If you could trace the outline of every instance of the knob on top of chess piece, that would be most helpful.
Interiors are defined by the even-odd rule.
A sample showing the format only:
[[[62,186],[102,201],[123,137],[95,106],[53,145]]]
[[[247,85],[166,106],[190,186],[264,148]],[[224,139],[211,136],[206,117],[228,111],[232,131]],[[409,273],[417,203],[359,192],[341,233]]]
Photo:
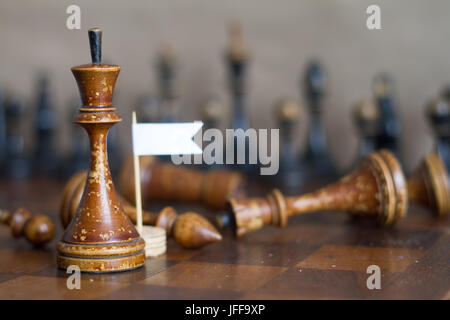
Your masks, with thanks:
[[[168,236],[173,236],[177,243],[186,248],[199,248],[211,243],[219,241],[223,238],[213,225],[208,222],[205,218],[194,212],[179,214],[171,207],[165,207],[159,214],[143,210],[143,223],[146,225],[153,225],[165,229]],[[67,183],[64,190],[60,208],[60,216],[63,226],[66,227],[72,220],[81,198],[85,183],[87,173],[83,171],[72,176]],[[136,208],[129,203],[123,198],[119,196],[120,201],[126,213],[133,223],[136,223]]]
[[[358,101],[354,108],[353,116],[356,123],[361,124],[372,124],[377,122],[380,118],[380,111],[376,103],[371,99],[365,99]],[[376,131],[376,126],[372,129]],[[373,132],[374,136],[377,132]]]
[[[429,153],[424,159],[419,166],[409,178],[407,182],[409,199],[413,202],[423,205],[430,208],[439,216],[445,216],[449,214],[450,210],[450,192],[449,177],[444,164],[436,153]]]
[[[286,197],[280,191],[276,189],[264,198],[234,199],[229,200],[229,210],[232,214],[231,221],[237,236],[241,236],[249,232],[259,229],[265,225],[271,224],[276,226],[283,227],[287,224],[288,218],[294,215],[326,210],[345,211],[354,214],[376,219],[380,225],[386,226],[391,225],[404,217],[407,209],[408,197],[405,178],[397,160],[390,151],[382,150],[368,155],[356,170],[332,184],[313,192],[298,196]]]
[[[294,122],[298,120],[303,114],[303,110],[300,106],[296,101],[289,99],[285,98],[283,99],[282,99],[276,104],[275,109],[275,114],[277,118],[281,121],[286,122]]]
[[[380,73],[376,75],[375,76],[372,83],[373,94],[374,92],[375,97],[388,97],[393,95],[394,91],[394,82],[392,78],[389,74],[385,73]]]
[[[4,210],[0,210],[0,223],[6,224],[10,226],[13,236],[17,238],[23,235],[27,241],[35,246],[43,246],[53,238],[55,231],[54,225],[50,218],[41,214],[32,215],[29,211],[23,208],[19,208],[12,214],[8,211]]]
[[[242,61],[246,60],[248,56],[248,52],[244,42],[243,32],[243,28],[241,22],[237,20],[229,22],[228,29],[228,43],[226,51],[226,54],[229,59],[233,61]]]
[[[223,117],[224,113],[224,107],[220,101],[217,98],[213,97],[206,100],[201,109],[202,118],[205,120],[205,123],[210,124],[218,124]],[[207,129],[211,126],[206,125]]]

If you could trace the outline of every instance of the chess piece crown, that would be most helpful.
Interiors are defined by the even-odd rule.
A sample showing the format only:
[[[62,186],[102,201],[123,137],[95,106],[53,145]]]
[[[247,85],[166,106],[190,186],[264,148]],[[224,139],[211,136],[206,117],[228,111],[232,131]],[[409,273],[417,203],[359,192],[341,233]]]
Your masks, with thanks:
[[[90,168],[82,198],[74,216],[57,245],[57,262],[59,267],[64,269],[71,265],[78,265],[83,272],[108,272],[129,270],[142,266],[145,262],[144,242],[123,209],[116,194],[110,172],[107,153],[107,135],[110,128],[121,119],[112,105],[112,100],[115,83],[120,70],[120,66],[101,63],[101,45],[102,31],[98,28],[89,29],[92,63],[73,67],[72,72],[77,82],[83,104],[75,121],[85,129],[89,137],[91,157]]]

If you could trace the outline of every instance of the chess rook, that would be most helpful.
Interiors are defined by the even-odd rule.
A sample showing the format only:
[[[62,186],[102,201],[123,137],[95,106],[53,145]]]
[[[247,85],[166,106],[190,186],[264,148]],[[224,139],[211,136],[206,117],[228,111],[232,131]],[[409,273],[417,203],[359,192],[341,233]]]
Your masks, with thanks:
[[[293,216],[311,212],[328,210],[339,211],[346,211],[353,214],[370,217],[377,220],[380,225],[386,226],[391,225],[403,218],[407,211],[408,196],[405,178],[397,160],[390,151],[384,150],[372,153],[365,158],[357,169],[338,181],[314,192],[292,197],[285,197],[280,191],[276,189],[264,198],[244,199],[240,200],[234,199],[229,200],[229,209],[232,214],[232,220],[237,236],[241,236],[249,232],[259,229],[265,225],[272,225],[283,227],[287,224],[288,218]]]
[[[24,236],[28,242],[35,246],[42,246],[49,242],[53,238],[55,231],[54,225],[51,219],[44,215],[39,214],[33,215],[27,210],[23,208],[19,208],[12,214],[8,211],[4,210],[0,210],[0,223],[5,224],[10,226],[13,236],[17,238]]]
[[[447,216],[450,211],[450,194],[449,177],[444,164],[437,153],[431,153],[426,156],[419,166],[407,180],[408,193],[410,201],[424,206],[431,209],[438,217]]]
[[[101,63],[101,29],[94,28],[89,30],[89,37],[91,48],[92,63],[71,68],[77,82],[82,102],[82,106],[75,121],[85,129],[89,137],[91,158],[90,163],[90,168],[81,200],[74,217],[66,229],[61,239],[57,244],[57,262],[59,267],[64,269],[71,265],[78,265],[83,272],[106,272],[130,270],[142,266],[145,262],[144,241],[140,236],[124,211],[116,194],[111,175],[108,162],[106,141],[108,132],[113,125],[122,120],[112,105],[113,90],[121,67]]]
[[[189,169],[167,163],[159,162],[156,157],[148,156],[139,156],[142,191],[143,205],[150,200],[169,201],[202,203],[212,208],[221,209],[225,208],[226,200],[230,197],[241,197],[244,193],[245,180],[242,175],[236,172],[221,170],[212,170],[205,172],[198,170]],[[119,175],[118,188],[120,193],[131,203],[135,202],[134,176],[133,159],[130,157],[123,165]]]
[[[143,224],[147,225],[151,225],[165,229],[168,236],[173,236],[177,243],[186,248],[199,248],[211,243],[219,241],[222,239],[221,235],[205,218],[196,213],[191,212],[185,213],[179,215],[172,207],[165,207],[159,214],[143,210]],[[75,215],[76,209],[81,199],[82,193],[84,189],[87,172],[81,172],[74,175],[66,184],[64,191],[60,209],[60,215],[61,221],[64,227],[68,225]],[[136,208],[123,198],[118,196],[125,212],[129,217],[133,223],[136,223]]]

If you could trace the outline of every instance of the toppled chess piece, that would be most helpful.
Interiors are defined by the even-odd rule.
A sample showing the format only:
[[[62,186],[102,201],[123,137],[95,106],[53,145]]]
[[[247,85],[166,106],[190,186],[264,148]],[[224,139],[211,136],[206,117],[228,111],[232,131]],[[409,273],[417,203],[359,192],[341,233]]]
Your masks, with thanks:
[[[314,192],[292,197],[285,197],[277,188],[265,198],[233,199],[229,200],[229,207],[232,214],[230,219],[235,229],[235,235],[241,236],[270,224],[281,227],[286,225],[289,217],[306,213],[325,210],[346,211],[350,213],[377,219],[379,224],[385,226],[391,225],[403,218],[407,212],[408,197],[406,183],[401,167],[394,155],[385,149],[370,154],[364,159],[358,168],[338,181]],[[219,221],[225,221],[221,224],[226,225],[226,220],[219,217]]]
[[[179,214],[171,207],[165,207],[159,214],[143,210],[142,214],[143,224],[156,226],[165,229],[168,236],[173,236],[177,243],[186,248],[199,248],[211,243],[222,240],[221,236],[214,226],[203,217],[196,213],[190,212]],[[67,227],[75,214],[75,211],[81,199],[82,193],[84,189],[87,172],[81,172],[74,175],[68,182],[65,187],[60,210],[61,221],[64,227]],[[129,217],[133,223],[136,223],[136,208],[129,203],[125,199],[118,195],[122,206],[125,212]]]
[[[410,201],[424,206],[431,209],[439,217],[447,216],[450,211],[450,194],[449,177],[444,164],[437,153],[431,153],[426,156],[419,166],[409,178],[407,182],[408,190],[408,194]]]
[[[224,209],[228,198],[231,197],[241,197],[244,193],[245,179],[240,173],[223,170],[211,170],[207,172],[203,172],[199,170],[190,169],[159,161],[157,158],[150,156],[139,156],[142,191],[142,195],[143,205],[150,200],[188,202],[201,203],[216,209]],[[118,187],[120,193],[131,203],[135,203],[135,192],[133,158],[129,157],[123,165],[119,174]]]
[[[82,105],[75,122],[83,127],[89,135],[91,160],[89,173],[80,203],[72,220],[67,227],[61,239],[57,244],[57,263],[60,268],[65,269],[72,265],[76,265],[84,272],[110,272],[130,270],[143,266],[145,262],[145,243],[124,211],[116,194],[109,167],[107,151],[107,137],[109,129],[121,119],[112,105],[113,93],[120,66],[101,63],[101,43],[102,31],[98,28],[93,28],[88,31],[90,42],[92,63],[73,67],[72,72],[77,82],[82,101]]]
[[[29,211],[23,208],[19,208],[12,214],[8,211],[4,210],[0,210],[0,223],[5,224],[10,226],[13,236],[17,238],[24,236],[28,242],[36,246],[43,246],[53,238],[55,231],[54,224],[50,218],[41,214],[32,215]]]

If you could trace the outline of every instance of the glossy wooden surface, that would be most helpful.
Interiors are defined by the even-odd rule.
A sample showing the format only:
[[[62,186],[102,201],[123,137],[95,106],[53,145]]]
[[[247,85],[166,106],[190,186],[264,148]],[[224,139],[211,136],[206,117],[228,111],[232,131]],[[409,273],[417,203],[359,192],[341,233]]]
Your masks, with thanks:
[[[81,290],[68,290],[66,284],[68,274],[56,268],[54,242],[39,250],[34,249],[23,239],[13,239],[7,226],[0,226],[0,299],[7,299],[174,299],[254,299],[324,299],[328,298],[349,299],[377,299],[386,298],[441,299],[450,297],[450,249],[449,218],[439,219],[432,213],[418,206],[411,206],[407,217],[392,228],[378,228],[369,220],[351,218],[348,214],[337,212],[321,212],[293,217],[285,228],[267,227],[237,240],[233,238],[231,232],[225,232],[223,241],[197,250],[184,249],[170,238],[167,253],[161,257],[148,259],[144,267],[133,271],[118,273],[81,275]],[[24,206],[31,211],[50,215],[55,222],[59,221],[58,212],[64,183],[46,180],[37,180],[26,182],[0,181],[0,207],[9,209]],[[367,277],[366,268],[373,263],[381,268],[381,290],[368,290],[366,286]],[[191,210],[203,213],[212,221],[214,214],[201,206],[175,205],[176,209],[181,212]],[[60,223],[56,223],[56,240],[62,234],[62,228]],[[254,195],[263,195],[267,190],[252,189]],[[159,210],[158,203],[148,209]]]

